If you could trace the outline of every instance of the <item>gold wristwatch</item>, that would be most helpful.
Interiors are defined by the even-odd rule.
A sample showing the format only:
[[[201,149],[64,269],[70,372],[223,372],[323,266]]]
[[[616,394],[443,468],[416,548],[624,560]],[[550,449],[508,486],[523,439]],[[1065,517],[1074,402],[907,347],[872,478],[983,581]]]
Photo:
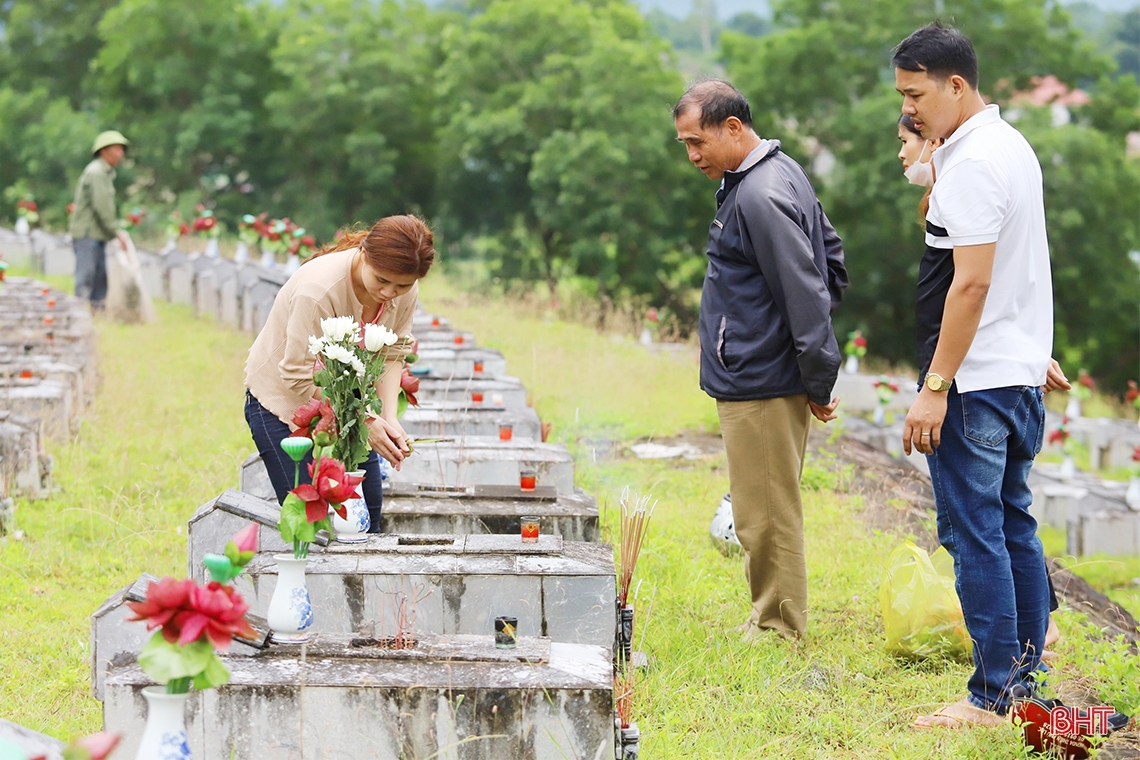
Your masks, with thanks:
[[[947,380],[937,373],[927,373],[925,380],[925,384],[928,389],[935,392],[947,392],[951,387],[952,381]]]

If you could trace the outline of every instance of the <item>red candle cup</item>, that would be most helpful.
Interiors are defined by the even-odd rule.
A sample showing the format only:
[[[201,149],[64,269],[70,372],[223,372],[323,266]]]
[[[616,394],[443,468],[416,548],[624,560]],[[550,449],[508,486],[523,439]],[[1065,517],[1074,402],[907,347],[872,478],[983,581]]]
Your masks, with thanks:
[[[431,326],[434,328],[439,328],[441,324],[441,320],[438,318],[433,318],[431,322]]]
[[[55,299],[49,299],[47,302],[47,306],[50,308],[55,308],[53,307],[57,304]]]
[[[521,539],[523,543],[537,543],[539,539],[540,529],[539,518],[534,516],[523,516],[520,521],[520,529]]]
[[[536,470],[532,468],[524,468],[520,470],[520,489],[525,492],[532,492],[536,490],[537,475]]]
[[[31,370],[22,370],[19,376],[23,379],[33,379],[33,374]]]
[[[42,295],[48,295],[50,292],[50,288],[46,287],[43,287],[41,293],[42,291]]]
[[[513,425],[509,423],[503,423],[499,425],[499,439],[502,441],[508,441],[512,440],[513,432]]]
[[[457,335],[455,336],[454,337],[454,344],[459,345],[463,344],[464,340],[464,339],[462,335]]]
[[[54,321],[52,316],[45,316],[43,320],[44,324],[47,325],[51,325]]]
[[[480,374],[484,373],[484,364],[480,361],[476,361],[474,364],[474,372]]]
[[[480,404],[484,401],[484,394],[481,392],[472,392],[471,397],[473,403]]]

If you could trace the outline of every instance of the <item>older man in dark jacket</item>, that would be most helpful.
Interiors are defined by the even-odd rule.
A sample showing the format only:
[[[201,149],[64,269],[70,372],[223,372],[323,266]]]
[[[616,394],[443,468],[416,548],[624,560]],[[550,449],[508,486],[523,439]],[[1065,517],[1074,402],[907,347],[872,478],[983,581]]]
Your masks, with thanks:
[[[848,282],[840,240],[826,217],[804,170],[781,151],[779,141],[762,139],[752,130],[750,107],[743,95],[727,81],[709,80],[691,87],[672,111],[679,140],[687,146],[689,159],[709,178],[722,181],[716,196],[718,209],[709,232],[707,271],[702,296],[700,322],[702,389],[716,399],[728,460],[735,531],[746,553],[746,572],[752,595],[752,613],[742,629],[747,639],[766,629],[796,639],[806,632],[808,603],[800,480],[811,415],[824,422],[835,419],[838,400],[831,397],[841,359],[830,316]]]

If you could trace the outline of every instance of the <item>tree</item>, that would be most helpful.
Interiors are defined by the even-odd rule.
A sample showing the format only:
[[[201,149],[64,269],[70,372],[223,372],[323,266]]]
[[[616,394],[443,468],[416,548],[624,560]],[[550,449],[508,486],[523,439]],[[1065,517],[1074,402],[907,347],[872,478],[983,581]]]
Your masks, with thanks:
[[[440,204],[451,226],[494,236],[500,276],[541,276],[553,287],[568,274],[589,278],[600,297],[625,292],[664,295],[665,258],[697,237],[692,198],[700,197],[695,173],[686,173],[681,149],[676,147],[668,108],[682,90],[680,77],[668,67],[668,49],[651,34],[644,19],[631,6],[617,2],[584,3],[571,0],[495,0],[462,31],[456,25],[445,32],[445,59],[440,71],[441,103],[448,115],[441,134]],[[704,213],[711,212],[709,192]]]

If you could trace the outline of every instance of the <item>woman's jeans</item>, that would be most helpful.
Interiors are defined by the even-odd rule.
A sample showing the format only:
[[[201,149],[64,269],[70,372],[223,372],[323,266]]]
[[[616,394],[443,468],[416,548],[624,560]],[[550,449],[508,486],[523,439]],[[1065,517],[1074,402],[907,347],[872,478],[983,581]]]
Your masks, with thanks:
[[[290,427],[265,407],[246,389],[245,417],[276,494],[278,502],[282,504],[288,494],[294,487],[295,464],[280,446],[280,442],[291,434]],[[368,507],[371,523],[369,533],[381,533],[381,511],[383,498],[381,469],[379,458],[375,451],[371,451],[362,468],[366,474],[361,487],[363,497]],[[311,450],[302,462],[300,469],[300,483],[311,483],[308,467],[313,460]]]
[[[1031,674],[1039,667],[1050,607],[1050,590],[1042,546],[1036,534],[1037,523],[1029,512],[1032,496],[1026,481],[1034,458],[1042,447],[1044,428],[1043,392],[1037,387],[1016,386],[959,394],[955,385],[948,393],[947,410],[939,447],[927,458],[936,500],[939,540],[952,556],[967,629],[974,643],[973,655],[976,668],[968,683],[969,701],[977,707],[1003,714],[1010,708],[1009,690],[1018,683],[1033,688]]]

